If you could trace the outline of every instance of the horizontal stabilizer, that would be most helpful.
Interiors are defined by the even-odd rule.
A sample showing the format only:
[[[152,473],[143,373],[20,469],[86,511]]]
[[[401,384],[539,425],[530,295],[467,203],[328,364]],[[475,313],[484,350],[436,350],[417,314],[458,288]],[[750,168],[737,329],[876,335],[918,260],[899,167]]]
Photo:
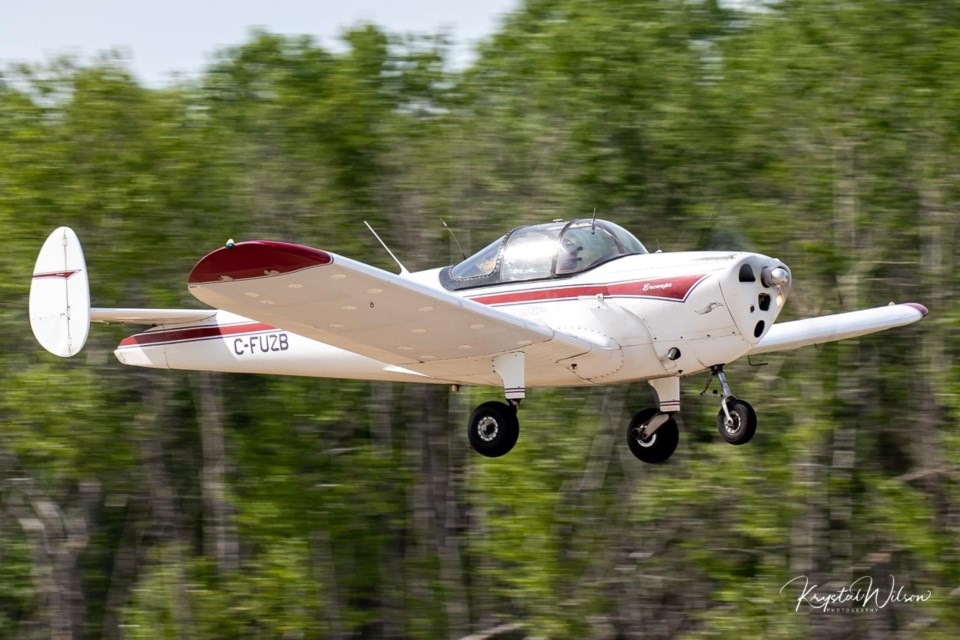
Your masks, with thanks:
[[[162,325],[199,322],[214,316],[217,311],[210,309],[151,309],[129,308],[93,308],[90,315],[91,321],[105,323],[119,323],[145,325]]]
[[[852,338],[917,322],[927,315],[927,309],[920,304],[912,303],[894,305],[775,324],[748,354],[753,355],[792,350],[803,347]]]

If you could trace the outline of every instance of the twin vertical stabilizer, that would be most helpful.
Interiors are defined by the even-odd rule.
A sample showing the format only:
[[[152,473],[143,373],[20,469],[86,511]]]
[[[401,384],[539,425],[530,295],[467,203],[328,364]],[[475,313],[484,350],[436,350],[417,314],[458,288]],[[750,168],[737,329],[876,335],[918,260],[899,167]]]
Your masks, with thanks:
[[[63,357],[73,356],[82,349],[88,336],[90,321],[90,302],[88,278],[83,252],[78,238],[74,231],[67,227],[60,227],[50,234],[41,249],[33,271],[29,302],[29,313],[32,331],[40,344],[50,353]]]

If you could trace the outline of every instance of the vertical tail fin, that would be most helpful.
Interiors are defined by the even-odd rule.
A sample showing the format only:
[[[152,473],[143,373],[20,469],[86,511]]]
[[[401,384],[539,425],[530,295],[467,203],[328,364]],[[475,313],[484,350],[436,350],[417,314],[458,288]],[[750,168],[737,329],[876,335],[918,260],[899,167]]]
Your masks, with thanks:
[[[40,344],[50,353],[63,357],[73,356],[81,350],[87,338],[90,322],[90,302],[87,270],[80,242],[74,231],[67,227],[60,227],[48,236],[40,251],[33,272],[29,301],[29,313],[32,331]]]

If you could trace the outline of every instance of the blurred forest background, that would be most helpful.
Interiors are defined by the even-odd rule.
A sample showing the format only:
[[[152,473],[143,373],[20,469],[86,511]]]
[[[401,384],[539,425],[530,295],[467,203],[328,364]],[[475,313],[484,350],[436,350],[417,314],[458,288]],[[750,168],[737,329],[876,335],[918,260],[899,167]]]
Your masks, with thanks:
[[[259,638],[955,638],[960,624],[960,280],[957,276],[960,193],[960,2],[784,0],[745,12],[711,0],[525,0],[464,71],[449,69],[443,36],[396,36],[366,25],[345,33],[347,49],[335,54],[303,38],[252,32],[246,44],[221,51],[202,76],[159,89],[139,85],[121,56],[6,68],[0,77],[0,229],[3,233],[0,427],[0,636],[22,638],[254,637]],[[594,207],[656,250],[749,249],[776,256],[791,266],[796,284],[785,319],[907,301],[927,304],[931,316],[909,328],[727,368],[734,390],[759,410],[759,434],[746,448],[723,445],[715,429],[716,398],[699,395],[704,379],[685,381],[680,447],[668,465],[649,467],[632,458],[624,441],[628,417],[654,399],[647,384],[585,390],[533,390],[523,407],[521,440],[510,456],[492,460],[472,454],[464,431],[469,408],[501,393],[484,388],[453,395],[444,387],[142,370],[118,365],[110,352],[134,327],[95,326],[85,352],[68,362],[48,355],[32,340],[27,317],[29,274],[43,238],[61,223],[77,228],[87,254],[94,306],[197,307],[184,282],[196,259],[231,238],[292,240],[395,269],[360,222],[368,219],[412,270],[456,262],[460,256],[439,221],[446,219],[469,253],[518,224],[591,215]],[[800,574],[831,590],[867,575],[886,593],[892,575],[907,593],[933,593],[925,603],[892,603],[870,614],[824,614],[796,604],[799,588],[780,588]]]

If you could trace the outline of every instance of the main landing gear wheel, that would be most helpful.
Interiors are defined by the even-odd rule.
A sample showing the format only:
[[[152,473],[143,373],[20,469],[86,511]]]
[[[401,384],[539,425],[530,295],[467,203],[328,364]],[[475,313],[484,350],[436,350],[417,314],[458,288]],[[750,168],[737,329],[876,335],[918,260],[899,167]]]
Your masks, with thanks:
[[[744,401],[735,398],[731,396],[725,400],[726,407],[729,412],[729,419],[722,407],[717,416],[717,427],[722,438],[728,443],[734,445],[743,445],[750,441],[754,435],[757,425],[757,416],[751,405]]]
[[[482,404],[473,411],[468,422],[468,439],[476,452],[487,457],[499,457],[508,453],[515,445],[519,436],[519,421],[517,416],[516,407],[500,402],[491,401]]]
[[[661,413],[657,408],[649,408],[637,413],[629,423],[627,434],[628,445],[633,455],[643,462],[654,464],[665,462],[676,450],[679,440],[679,431],[676,421],[670,416],[650,435],[645,435],[644,428],[653,418]]]

